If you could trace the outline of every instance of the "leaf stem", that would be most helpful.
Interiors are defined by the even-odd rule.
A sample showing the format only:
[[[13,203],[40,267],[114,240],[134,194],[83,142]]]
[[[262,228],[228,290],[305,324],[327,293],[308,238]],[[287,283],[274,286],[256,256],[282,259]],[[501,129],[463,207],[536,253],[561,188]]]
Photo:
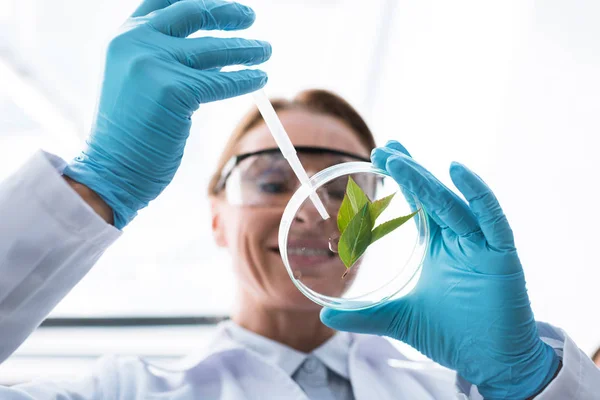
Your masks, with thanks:
[[[350,272],[350,268],[347,268],[345,272],[344,273],[341,278],[344,279],[349,272]]]

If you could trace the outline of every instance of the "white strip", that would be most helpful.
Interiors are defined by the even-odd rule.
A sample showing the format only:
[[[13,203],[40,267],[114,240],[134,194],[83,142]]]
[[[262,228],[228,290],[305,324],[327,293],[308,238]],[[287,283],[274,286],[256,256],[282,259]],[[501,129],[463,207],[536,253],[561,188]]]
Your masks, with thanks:
[[[298,157],[295,149],[289,137],[275,111],[264,90],[260,89],[252,94],[258,108],[277,145],[280,149],[283,155],[300,181],[302,185],[309,187],[311,190],[310,198],[321,216],[325,220],[329,218],[328,214],[325,207],[316,193],[311,186],[309,178]]]

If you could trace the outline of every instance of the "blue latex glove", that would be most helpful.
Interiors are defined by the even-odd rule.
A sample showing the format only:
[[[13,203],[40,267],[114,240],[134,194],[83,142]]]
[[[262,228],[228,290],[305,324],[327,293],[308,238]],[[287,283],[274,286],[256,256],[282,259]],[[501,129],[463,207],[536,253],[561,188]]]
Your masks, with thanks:
[[[136,11],[109,45],[100,100],[86,148],[65,170],[64,174],[89,187],[104,199],[114,212],[115,226],[120,229],[133,219],[138,211],[159,195],[171,181],[179,166],[191,125],[191,117],[200,104],[252,92],[265,85],[267,78],[264,72],[257,70],[245,70],[233,72],[220,72],[221,67],[232,65],[251,65],[265,62],[271,56],[271,46],[266,42],[236,38],[185,38],[199,29],[233,30],[246,28],[253,24],[255,13],[244,5],[217,0],[146,0]]]
[[[321,320],[333,329],[388,336],[407,343],[440,364],[456,371],[468,381],[477,386],[480,393],[487,399],[523,399],[536,394],[551,380],[559,365],[559,360],[553,349],[539,338],[527,293],[523,270],[515,246],[511,228],[496,198],[488,186],[475,174],[461,164],[453,163],[450,169],[452,181],[466,199],[468,204],[442,184],[430,173],[411,159],[405,149],[398,142],[391,142],[385,147],[374,150],[371,157],[374,165],[385,170],[400,184],[415,194],[421,201],[428,215],[431,228],[430,244],[420,279],[415,289],[408,296],[369,309],[358,311],[341,311],[322,309]]]

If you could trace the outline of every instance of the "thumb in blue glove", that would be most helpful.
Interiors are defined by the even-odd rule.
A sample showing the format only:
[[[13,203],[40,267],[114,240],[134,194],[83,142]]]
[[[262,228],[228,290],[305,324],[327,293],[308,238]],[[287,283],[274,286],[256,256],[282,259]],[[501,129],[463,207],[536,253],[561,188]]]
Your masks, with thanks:
[[[185,38],[199,29],[234,30],[248,28],[256,17],[251,9],[240,4],[217,0],[145,0],[126,23],[109,45],[100,100],[86,148],[65,170],[64,174],[92,189],[112,208],[116,227],[120,229],[130,222],[142,208],[159,195],[172,180],[180,164],[191,125],[191,117],[200,104],[256,91],[266,83],[266,74],[258,70],[244,70],[233,72],[221,72],[222,67],[230,65],[254,65],[265,61],[271,56],[271,46],[265,42],[235,38]]]
[[[405,297],[368,309],[359,311],[340,311],[324,308],[321,314],[322,321],[333,329],[388,336],[407,343],[438,363],[454,370],[471,383],[477,385],[479,391],[486,399],[525,398],[538,393],[550,382],[560,364],[554,350],[539,338],[527,293],[523,271],[514,243],[512,230],[496,198],[488,186],[475,174],[461,164],[453,163],[449,171],[453,182],[466,199],[465,202],[409,157],[405,149],[396,141],[373,151],[372,160],[377,167],[384,169],[401,185],[419,198],[427,212],[431,228],[430,241],[420,280],[414,290]]]

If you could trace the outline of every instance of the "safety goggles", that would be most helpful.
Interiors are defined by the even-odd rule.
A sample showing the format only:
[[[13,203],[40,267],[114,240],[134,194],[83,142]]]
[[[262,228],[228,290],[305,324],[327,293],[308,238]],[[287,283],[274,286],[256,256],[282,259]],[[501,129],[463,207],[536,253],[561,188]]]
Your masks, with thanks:
[[[217,192],[225,191],[226,199],[230,204],[248,206],[285,206],[301,184],[278,148],[271,148],[254,152],[237,155],[231,158],[224,167],[219,181],[216,187]],[[341,151],[317,147],[306,147],[300,146],[295,148],[302,164],[310,176],[324,169],[340,163],[355,161],[371,162],[368,158]],[[334,207],[342,201],[344,196],[348,177],[344,179],[335,179],[319,189],[316,193]],[[374,176],[361,174],[353,177],[365,192],[375,192],[377,183]]]

